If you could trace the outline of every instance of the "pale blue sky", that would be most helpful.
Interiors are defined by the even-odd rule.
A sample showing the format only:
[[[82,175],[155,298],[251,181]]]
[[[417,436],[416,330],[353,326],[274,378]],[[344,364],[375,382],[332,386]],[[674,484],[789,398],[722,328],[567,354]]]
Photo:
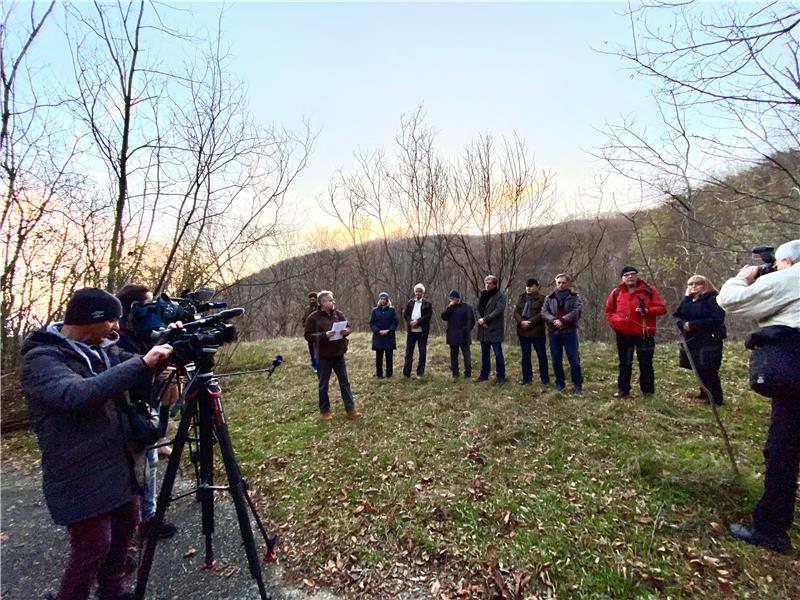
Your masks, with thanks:
[[[578,187],[588,187],[601,165],[586,152],[604,141],[600,130],[606,121],[618,122],[621,116],[656,122],[650,97],[651,81],[635,76],[615,55],[604,55],[593,49],[609,49],[629,43],[630,33],[624,3],[296,3],[228,2],[223,21],[223,41],[230,47],[235,75],[246,80],[251,108],[258,122],[298,130],[305,118],[319,134],[306,170],[288,194],[292,203],[313,208],[324,194],[336,168],[351,169],[355,150],[391,149],[402,116],[423,106],[426,124],[438,131],[438,149],[452,159],[481,132],[498,137],[520,135],[539,166],[555,171],[564,200],[571,201]],[[221,3],[175,3],[182,11],[163,13],[188,29],[214,31]],[[68,54],[57,28],[52,24],[36,48],[63,77],[71,77]],[[160,49],[164,61],[175,59],[168,49]]]
[[[630,36],[623,3],[412,3],[290,4],[241,2],[228,5],[224,21],[225,38],[236,58],[235,67],[248,83],[252,109],[260,121],[291,127],[306,118],[321,131],[307,170],[289,198],[309,200],[324,193],[335,168],[352,166],[352,152],[390,146],[398,129],[401,115],[423,104],[427,124],[438,130],[439,148],[453,156],[479,133],[522,136],[540,166],[555,169],[567,198],[580,185],[588,185],[598,165],[585,151],[603,141],[596,129],[624,114],[646,120],[651,110],[649,82],[634,77],[618,59],[592,50],[627,43]],[[219,4],[193,5],[195,16],[202,22],[213,17]]]

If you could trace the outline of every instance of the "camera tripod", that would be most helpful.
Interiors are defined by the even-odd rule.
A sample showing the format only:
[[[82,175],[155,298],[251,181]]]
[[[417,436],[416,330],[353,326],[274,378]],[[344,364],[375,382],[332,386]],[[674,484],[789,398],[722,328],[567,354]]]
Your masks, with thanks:
[[[182,498],[196,494],[202,505],[202,531],[205,538],[205,555],[204,568],[209,569],[215,565],[212,537],[214,532],[214,491],[228,491],[232,497],[251,576],[256,583],[262,600],[270,600],[265,587],[250,518],[251,512],[267,546],[266,560],[273,560],[276,537],[268,535],[257,512],[235,457],[222,404],[222,395],[217,376],[213,373],[215,348],[203,348],[201,354],[195,358],[195,372],[182,393],[183,412],[158,497],[155,514],[152,519],[138,571],[134,596],[135,600],[144,600],[146,588],[160,530],[169,504]],[[198,477],[197,487],[176,497],[172,493],[182,454],[187,442],[190,446],[190,457],[195,465]],[[213,445],[217,442],[228,481],[228,486],[213,486],[214,457]],[[283,357],[277,357],[271,368],[259,370],[271,375]]]

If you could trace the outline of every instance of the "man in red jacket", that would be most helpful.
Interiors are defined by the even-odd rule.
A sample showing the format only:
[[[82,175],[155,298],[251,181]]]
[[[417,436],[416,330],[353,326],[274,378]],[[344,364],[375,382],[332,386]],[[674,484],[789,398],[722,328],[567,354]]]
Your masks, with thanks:
[[[640,387],[643,394],[650,395],[655,392],[654,382],[653,359],[655,347],[656,317],[666,313],[666,309],[655,288],[643,280],[639,278],[637,269],[626,265],[621,272],[621,283],[610,293],[605,306],[606,318],[611,328],[615,330],[619,361],[618,390],[613,396],[617,398],[630,397],[631,380],[634,350],[636,352],[640,373]]]

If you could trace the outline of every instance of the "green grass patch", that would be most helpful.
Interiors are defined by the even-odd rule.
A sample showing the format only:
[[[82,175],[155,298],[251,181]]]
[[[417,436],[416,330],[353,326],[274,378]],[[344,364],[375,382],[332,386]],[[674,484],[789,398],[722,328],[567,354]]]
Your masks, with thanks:
[[[519,376],[518,350],[511,345],[507,358],[510,383],[502,387],[450,378],[448,347],[439,339],[431,340],[426,377],[404,380],[397,375],[403,356],[397,354],[394,379],[373,378],[374,359],[367,334],[353,335],[347,365],[357,405],[364,418],[355,422],[345,418],[335,378],[331,382],[332,423],[319,421],[315,375],[309,367],[304,340],[284,338],[239,345],[223,365],[229,371],[262,368],[279,352],[286,360],[273,376],[245,375],[222,380],[226,412],[237,456],[267,522],[281,537],[280,553],[289,578],[351,597],[392,598],[406,591],[427,598],[432,588],[445,597],[514,597],[627,598],[657,596],[677,598],[800,597],[796,558],[776,556],[734,542],[726,534],[727,523],[746,517],[761,492],[762,446],[769,417],[769,403],[747,388],[747,353],[737,344],[728,344],[722,372],[726,401],[720,412],[732,441],[742,478],[734,481],[711,409],[688,397],[698,390],[690,372],[677,368],[677,345],[661,344],[656,350],[656,396],[622,400],[610,398],[616,383],[616,352],[612,345],[587,342],[581,348],[586,378],[583,397],[511,383]],[[3,453],[37,457],[30,432],[3,438]],[[791,536],[800,544],[796,527]]]

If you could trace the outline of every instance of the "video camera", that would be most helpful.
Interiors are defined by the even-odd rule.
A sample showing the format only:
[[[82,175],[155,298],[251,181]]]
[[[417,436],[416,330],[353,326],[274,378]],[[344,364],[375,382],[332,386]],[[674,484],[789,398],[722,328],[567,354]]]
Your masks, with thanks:
[[[760,246],[752,249],[752,254],[757,256],[761,259],[762,264],[758,266],[758,271],[756,275],[756,279],[759,277],[776,271],[774,251],[774,247],[764,246]]]
[[[226,321],[244,314],[244,308],[232,308],[185,324],[180,328],[161,329],[152,333],[151,339],[154,344],[170,344],[173,348],[172,361],[181,366],[191,362],[198,362],[214,353],[218,347],[237,339],[236,327]]]
[[[133,302],[127,317],[126,327],[139,334],[143,334],[162,329],[171,323],[179,321],[186,323],[194,321],[198,315],[216,308],[224,308],[228,305],[223,302],[209,302],[214,294],[214,289],[202,287],[193,292],[187,290],[181,293],[181,297],[171,298],[164,292],[155,300],[147,303],[140,301]]]

